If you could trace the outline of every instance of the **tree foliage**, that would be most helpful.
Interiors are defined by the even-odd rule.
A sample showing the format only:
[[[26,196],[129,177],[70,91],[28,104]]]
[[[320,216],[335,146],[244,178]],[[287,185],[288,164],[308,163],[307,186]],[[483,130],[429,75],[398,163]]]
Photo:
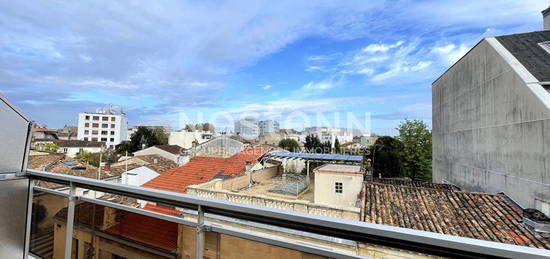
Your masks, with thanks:
[[[379,173],[383,177],[404,177],[404,172],[402,163],[401,152],[403,147],[401,142],[397,139],[389,136],[384,136],[377,139],[374,145],[370,146],[367,158],[373,160],[374,172],[374,177],[378,177]]]
[[[145,127],[138,127],[137,131],[133,134],[130,140],[127,144],[120,144],[116,152],[119,154],[121,154],[128,150],[129,154],[145,148],[161,144],[162,142],[158,138],[154,131]]]
[[[293,139],[286,138],[281,140],[278,145],[279,147],[291,152],[299,152],[299,145],[297,141]]]
[[[398,138],[402,144],[401,156],[403,160],[403,165],[405,172],[405,176],[411,177],[414,180],[430,180],[432,176],[432,134],[427,124],[420,120],[406,120],[397,127],[399,134]]]
[[[53,143],[37,143],[36,146],[37,149],[40,150],[47,151],[56,152],[58,151],[60,147],[57,144]]]
[[[156,128],[154,129],[153,130],[153,134],[158,141],[160,145],[167,145],[168,143],[169,136],[167,132],[166,132],[164,128]]]
[[[100,162],[101,159],[101,162],[113,163],[117,161],[118,161],[119,157],[120,156],[113,152],[106,152],[100,153],[80,152],[75,156],[78,160],[94,166],[99,168]]]
[[[338,139],[337,137],[335,140],[334,149],[335,153],[339,153],[337,154],[341,153],[341,149],[339,140]]]

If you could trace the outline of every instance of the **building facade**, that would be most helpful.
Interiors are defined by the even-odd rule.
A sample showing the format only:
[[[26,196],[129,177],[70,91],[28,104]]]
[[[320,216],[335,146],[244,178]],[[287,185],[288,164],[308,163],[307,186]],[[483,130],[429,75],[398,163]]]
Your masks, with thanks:
[[[325,204],[335,206],[347,206],[351,207],[355,206],[358,199],[358,196],[362,189],[364,177],[364,173],[359,165],[326,164],[318,168],[314,169],[315,179],[314,183],[315,187],[314,202],[317,204]]]
[[[260,132],[257,119],[251,118],[245,118],[234,122],[234,130],[236,135],[238,135],[244,139],[255,139],[259,136]]]
[[[259,134],[261,136],[263,136],[269,133],[275,133],[279,132],[280,126],[279,122],[274,120],[264,120],[258,122]]]
[[[550,30],[486,38],[482,40],[438,79],[433,84],[432,90],[433,128],[433,180],[439,183],[452,183],[466,190],[494,193],[504,192],[523,207],[536,208],[550,216],[550,84]]]
[[[301,142],[305,142],[305,137],[309,135],[313,135],[318,137],[321,142],[331,142],[333,149],[337,138],[340,144],[349,142],[353,141],[353,134],[352,130],[348,130],[343,128],[316,127],[315,127],[308,127],[304,129]]]
[[[78,140],[104,142],[107,147],[113,147],[128,139],[128,122],[125,113],[116,114],[111,109],[107,110],[98,109],[95,113],[80,113],[78,121],[78,132],[77,136]]]

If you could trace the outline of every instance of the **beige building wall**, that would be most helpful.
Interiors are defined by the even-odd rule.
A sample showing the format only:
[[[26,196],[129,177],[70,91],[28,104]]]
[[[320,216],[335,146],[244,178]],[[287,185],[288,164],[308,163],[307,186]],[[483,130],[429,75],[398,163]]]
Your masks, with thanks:
[[[178,162],[178,159],[179,155],[173,154],[164,150],[160,149],[156,147],[150,147],[139,151],[133,152],[134,156],[154,155],[157,155],[167,159],[171,160],[176,163]]]
[[[359,174],[336,173],[322,172],[315,171],[315,181],[314,202],[317,204],[325,204],[335,206],[342,206],[355,207],[359,193],[361,192],[363,180],[363,175]],[[337,182],[342,183],[342,193],[336,193],[335,186]]]

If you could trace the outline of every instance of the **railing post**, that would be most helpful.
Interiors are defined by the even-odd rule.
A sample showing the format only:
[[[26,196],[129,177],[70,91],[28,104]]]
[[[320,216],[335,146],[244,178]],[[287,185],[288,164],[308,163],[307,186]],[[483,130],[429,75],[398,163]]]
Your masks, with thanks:
[[[201,259],[203,258],[204,250],[205,237],[204,220],[204,212],[202,208],[199,204],[198,209],[197,225],[196,232],[196,257],[197,259]]]
[[[32,223],[32,215],[33,199],[34,181],[33,179],[29,179],[28,199],[27,204],[27,216],[26,220],[25,239],[25,245],[24,258],[28,258],[28,257],[30,250],[30,243]]]
[[[66,229],[65,252],[65,259],[70,259],[71,257],[72,247],[73,229],[74,225],[75,203],[76,198],[75,194],[76,188],[74,184],[75,183],[70,183],[70,188],[68,200],[68,207],[67,220]]]

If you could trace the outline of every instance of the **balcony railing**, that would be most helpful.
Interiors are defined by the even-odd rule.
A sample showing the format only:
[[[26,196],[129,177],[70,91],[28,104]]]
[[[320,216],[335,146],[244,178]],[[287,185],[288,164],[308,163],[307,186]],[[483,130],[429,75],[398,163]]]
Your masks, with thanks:
[[[75,218],[75,205],[78,200],[139,214],[196,228],[196,258],[203,258],[205,243],[205,232],[212,232],[331,258],[364,258],[357,255],[292,241],[267,235],[263,235],[237,228],[233,228],[211,223],[206,218],[223,217],[247,221],[304,232],[350,240],[427,254],[457,258],[499,257],[504,258],[535,258],[548,257],[550,253],[546,250],[486,241],[415,230],[322,216],[218,200],[158,190],[132,186],[86,178],[32,170],[28,170],[26,175],[31,179],[28,209],[32,208],[33,191],[50,193],[68,198],[68,207],[64,253],[66,259],[71,257],[72,241]],[[77,188],[109,193],[196,211],[196,220],[169,215],[103,200],[84,197],[76,195]],[[69,192],[63,192],[32,185],[35,180],[47,181],[69,186]],[[28,251],[32,217],[29,211],[27,222],[26,246]]]

